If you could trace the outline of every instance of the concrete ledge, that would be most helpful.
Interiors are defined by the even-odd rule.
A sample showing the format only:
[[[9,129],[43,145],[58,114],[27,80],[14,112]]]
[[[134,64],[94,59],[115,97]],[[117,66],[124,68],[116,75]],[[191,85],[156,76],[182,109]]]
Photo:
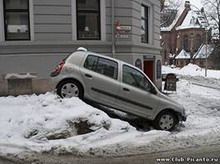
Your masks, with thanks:
[[[0,79],[0,96],[7,96],[8,94],[8,84],[7,80],[4,80],[4,81]]]
[[[49,78],[45,78],[43,79],[33,79],[32,82],[33,93],[39,94],[48,92],[53,91],[53,89],[51,83],[51,79]]]
[[[31,87],[32,87],[31,92],[25,93],[21,91],[21,95],[24,94],[42,94],[48,92],[53,91],[53,89],[51,83],[51,79],[49,78],[44,78],[40,79],[37,78],[33,79],[32,78]],[[11,88],[9,92],[9,87],[8,80],[6,79],[0,78],[0,96],[9,96],[9,95],[13,96],[17,96],[18,95],[16,91],[17,90],[15,87],[14,91],[14,93],[12,89]]]

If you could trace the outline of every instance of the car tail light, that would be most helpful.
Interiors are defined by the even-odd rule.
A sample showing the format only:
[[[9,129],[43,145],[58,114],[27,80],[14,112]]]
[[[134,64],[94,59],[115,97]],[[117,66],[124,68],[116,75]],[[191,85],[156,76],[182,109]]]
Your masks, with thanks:
[[[65,61],[63,61],[56,67],[55,72],[54,70],[51,74],[51,77],[57,76],[61,71],[65,63]]]
[[[60,73],[65,63],[65,61],[62,61],[57,67],[55,71],[58,73]]]

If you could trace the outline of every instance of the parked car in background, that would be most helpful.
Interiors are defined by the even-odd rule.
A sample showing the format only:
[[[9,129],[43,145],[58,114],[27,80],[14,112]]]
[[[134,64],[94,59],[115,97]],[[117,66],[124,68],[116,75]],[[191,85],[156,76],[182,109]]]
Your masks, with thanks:
[[[173,130],[178,123],[186,120],[185,110],[183,106],[172,100],[160,92],[145,74],[139,69],[134,66],[122,61],[92,52],[90,52],[83,48],[79,48],[76,52],[74,52],[61,62],[54,72],[51,73],[52,78],[52,82],[57,93],[60,97],[65,98],[78,97],[81,99],[87,99],[93,102],[116,109],[141,117],[151,121],[156,129],[165,130]]]

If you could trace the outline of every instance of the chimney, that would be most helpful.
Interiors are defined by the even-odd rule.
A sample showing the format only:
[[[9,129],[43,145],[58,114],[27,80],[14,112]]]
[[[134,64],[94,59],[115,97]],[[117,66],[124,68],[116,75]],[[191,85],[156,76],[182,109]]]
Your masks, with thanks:
[[[185,8],[190,9],[190,1],[185,1]]]
[[[202,13],[204,13],[204,7],[202,7],[201,10]]]

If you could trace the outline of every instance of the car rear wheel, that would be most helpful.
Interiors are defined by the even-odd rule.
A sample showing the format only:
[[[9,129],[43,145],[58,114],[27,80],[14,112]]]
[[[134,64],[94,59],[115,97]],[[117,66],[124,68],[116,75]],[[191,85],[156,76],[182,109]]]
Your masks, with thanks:
[[[159,130],[164,130],[169,131],[173,130],[176,126],[178,122],[177,118],[175,116],[172,112],[166,111],[162,111],[164,112],[159,113],[157,117],[155,118],[154,123],[154,127]]]
[[[57,88],[57,93],[59,96],[63,98],[67,98],[78,97],[82,99],[83,97],[83,90],[81,86],[77,81],[71,80],[66,80],[68,81],[64,81],[59,84]]]

